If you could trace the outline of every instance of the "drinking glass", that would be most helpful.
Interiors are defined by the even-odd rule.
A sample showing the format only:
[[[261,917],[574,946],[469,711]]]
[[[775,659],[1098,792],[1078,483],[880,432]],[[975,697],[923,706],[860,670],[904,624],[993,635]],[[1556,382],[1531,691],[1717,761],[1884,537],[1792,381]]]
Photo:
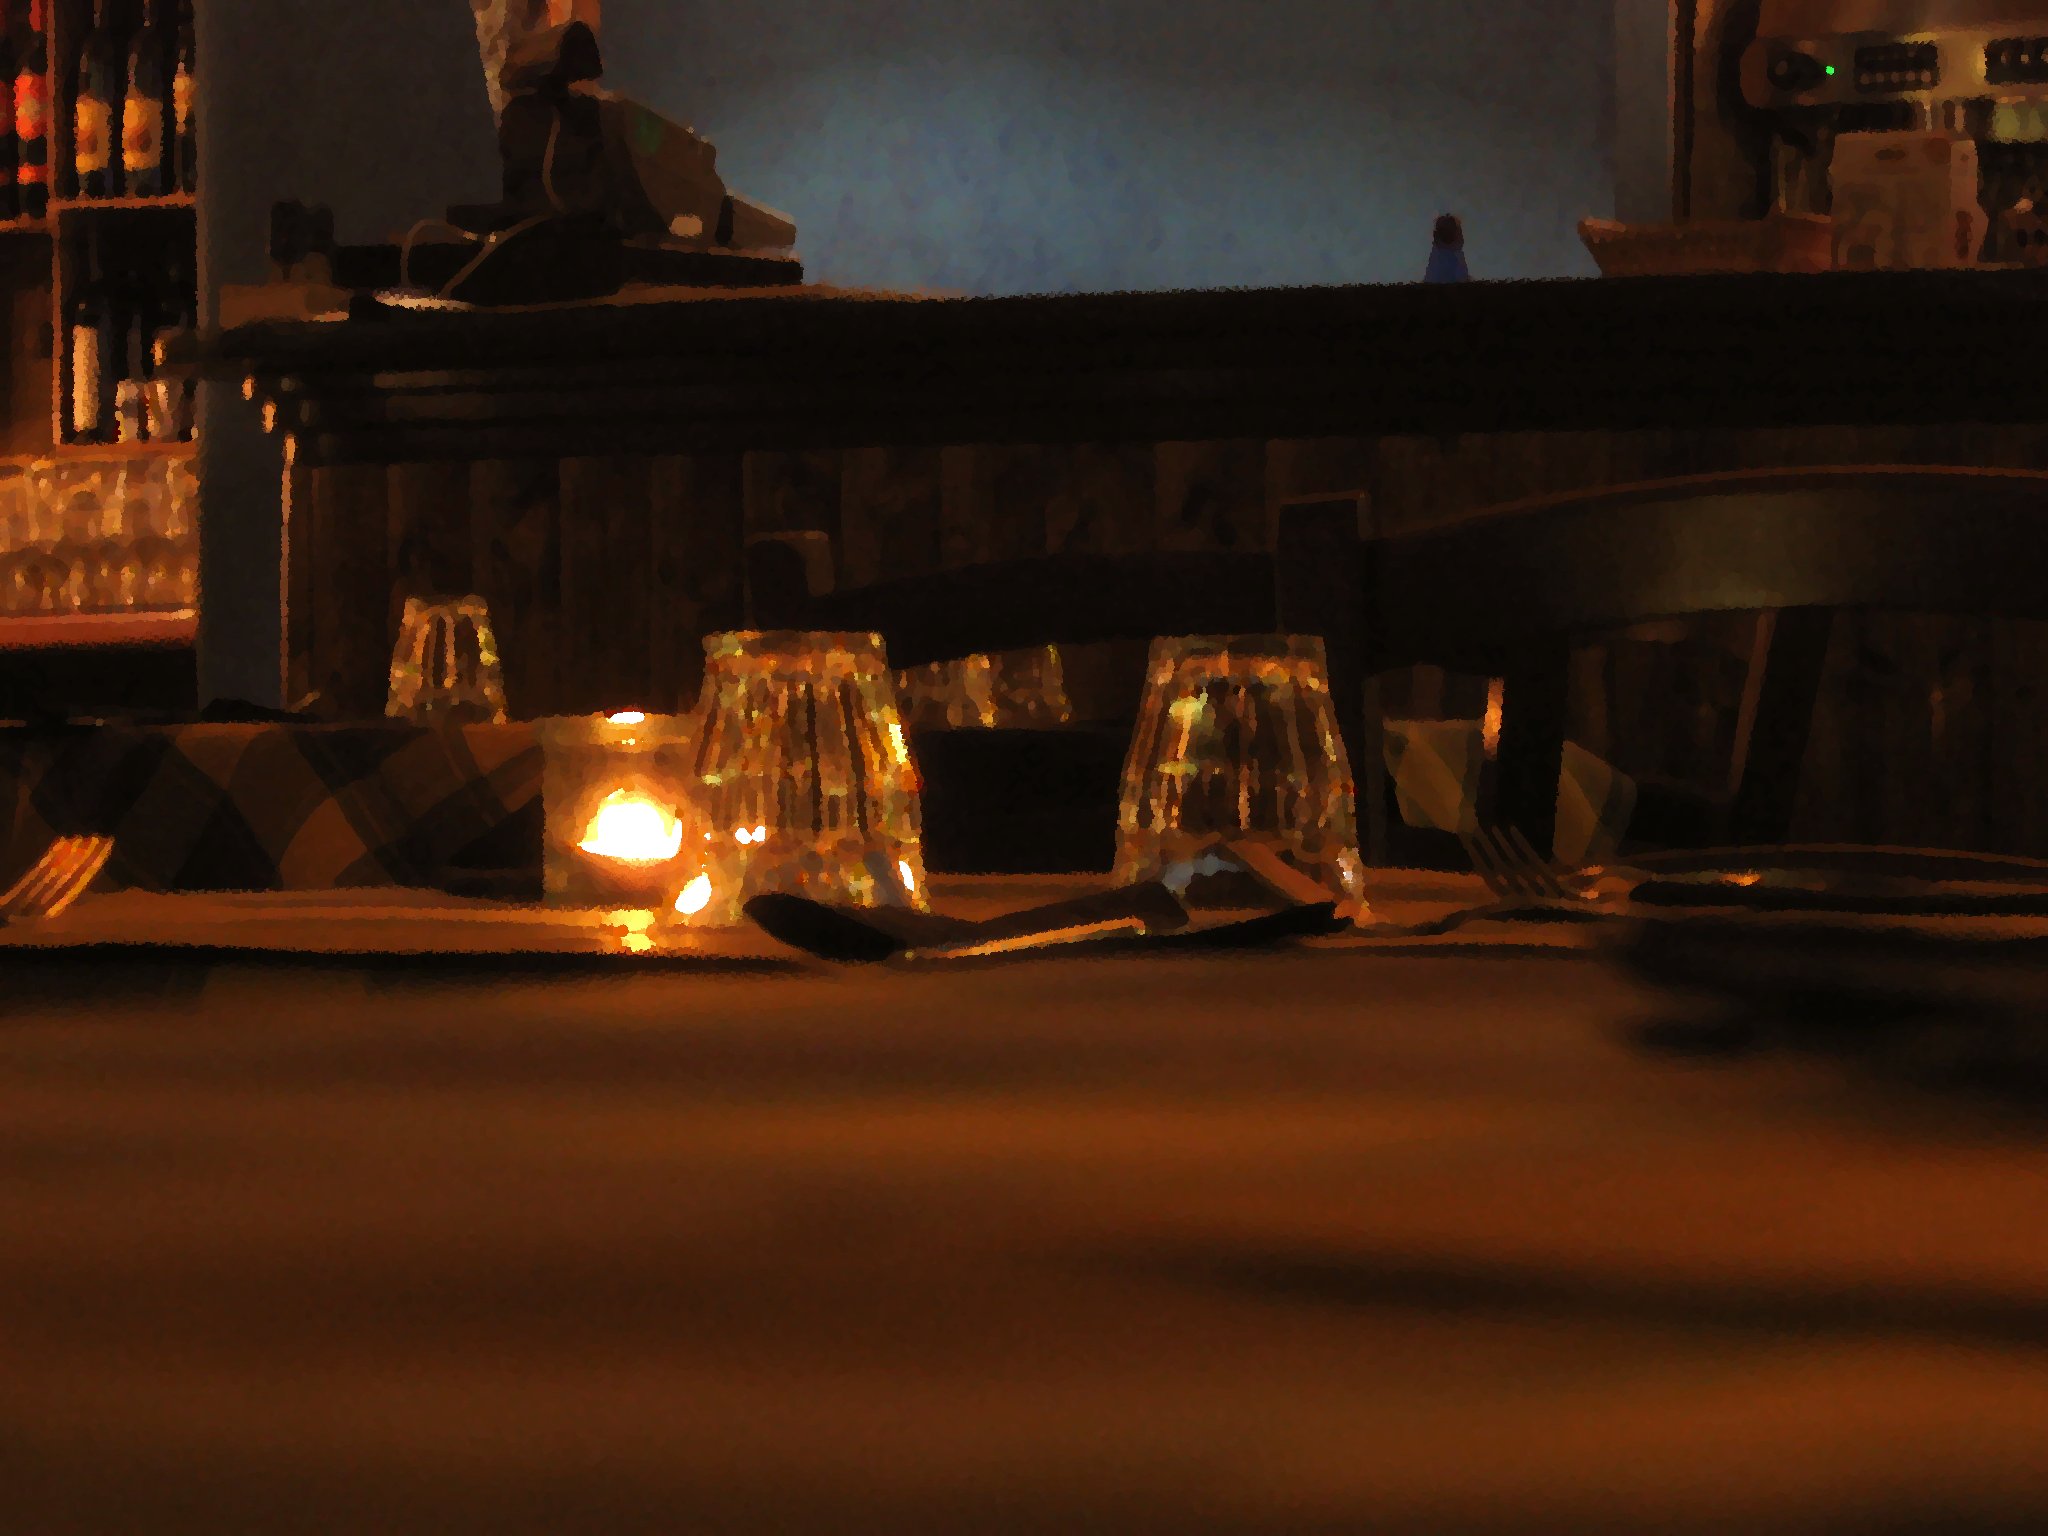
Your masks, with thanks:
[[[744,901],[761,892],[792,892],[839,904],[928,908],[921,849],[920,792],[881,639],[871,634],[753,632],[707,637],[707,669],[697,715],[692,780],[703,824],[701,869],[679,892],[673,912],[694,925],[736,924]]]
[[[1120,810],[1117,874],[1123,882],[1164,877],[1176,883],[1192,864],[1197,870],[1228,840],[1257,844],[1322,885],[1344,909],[1361,912],[1363,892],[1351,773],[1332,707],[1324,649],[1319,637],[1271,636],[1157,638],[1152,645],[1145,698],[1126,762]]]
[[[507,714],[499,655],[485,600],[477,595],[458,597],[413,597],[406,599],[391,665],[386,716],[422,722],[505,723]],[[189,588],[196,597],[196,567],[180,560],[174,570],[181,596]]]

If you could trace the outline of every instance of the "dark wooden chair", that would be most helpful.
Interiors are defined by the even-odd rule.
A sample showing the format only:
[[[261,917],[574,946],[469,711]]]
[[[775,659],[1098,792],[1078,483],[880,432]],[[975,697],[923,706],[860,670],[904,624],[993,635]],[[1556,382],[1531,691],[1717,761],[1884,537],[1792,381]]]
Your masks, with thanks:
[[[1131,555],[1073,553],[999,562],[813,594],[803,553],[785,541],[766,537],[748,546],[749,615],[755,628],[871,632],[882,635],[892,666],[902,669],[978,654],[1186,634],[1265,633],[1275,626],[1274,563],[1262,552],[1163,551]],[[1132,722],[1128,719],[1055,730],[981,729],[914,732],[913,747],[925,780],[924,835],[927,864],[935,870],[1016,873],[1108,868],[1112,862],[1121,772]]]
[[[1504,679],[1503,716],[1488,816],[1519,828],[1539,850],[1551,849],[1564,733],[1568,653],[1574,641],[1659,619],[1752,609],[1774,615],[1722,830],[1729,844],[1785,842],[1835,609],[1874,608],[1994,617],[2048,618],[2048,473],[1909,465],[1732,472],[1606,488],[1508,505],[1416,532],[1361,538],[1352,501],[1299,502],[1283,507],[1277,556],[1278,621],[1284,629],[1325,635],[1341,721],[1359,779],[1368,858],[1383,863],[1389,846],[1375,675],[1423,663]]]

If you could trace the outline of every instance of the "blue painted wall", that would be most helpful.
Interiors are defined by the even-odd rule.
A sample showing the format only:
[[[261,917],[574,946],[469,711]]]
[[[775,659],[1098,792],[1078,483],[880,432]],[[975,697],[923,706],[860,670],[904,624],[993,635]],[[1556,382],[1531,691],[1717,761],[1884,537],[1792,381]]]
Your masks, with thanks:
[[[844,0],[604,0],[608,83],[691,124],[717,144],[728,185],[795,216],[806,267],[821,281],[982,293],[1412,280],[1422,274],[1433,217],[1446,210],[1463,215],[1474,276],[1527,278],[1590,274],[1573,226],[1583,215],[1613,213],[1614,0]]]

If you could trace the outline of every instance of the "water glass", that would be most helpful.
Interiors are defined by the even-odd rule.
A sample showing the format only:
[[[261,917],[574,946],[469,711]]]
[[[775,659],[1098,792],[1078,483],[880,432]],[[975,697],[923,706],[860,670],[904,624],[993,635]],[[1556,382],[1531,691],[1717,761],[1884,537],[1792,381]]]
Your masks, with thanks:
[[[405,603],[391,665],[386,716],[424,723],[505,723],[507,713],[499,655],[486,603],[481,597],[472,595],[456,598],[409,597]],[[197,562],[175,561],[171,575],[181,599],[188,591],[196,598]]]
[[[679,892],[673,913],[691,924],[720,925],[740,922],[742,903],[755,894],[780,890],[857,906],[928,907],[921,849],[920,791],[882,642],[873,634],[759,632],[716,635],[706,639],[707,669],[697,712],[692,781],[703,825],[700,870]]]
[[[1261,846],[1325,888],[1343,909],[1362,911],[1363,871],[1358,851],[1352,777],[1332,705],[1324,649],[1319,637],[1275,636],[1161,638],[1153,642],[1143,704],[1126,763],[1120,810],[1117,873],[1122,881],[1179,877],[1214,857],[1221,842],[1243,840]]]

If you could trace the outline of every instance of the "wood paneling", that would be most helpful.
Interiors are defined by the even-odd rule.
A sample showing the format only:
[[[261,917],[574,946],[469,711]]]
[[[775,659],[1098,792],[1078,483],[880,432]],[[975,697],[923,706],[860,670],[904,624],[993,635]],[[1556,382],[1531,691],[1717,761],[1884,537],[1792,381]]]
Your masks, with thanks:
[[[564,708],[558,657],[562,608],[559,527],[560,468],[553,460],[490,460],[471,465],[470,534],[476,589],[487,601],[495,624],[506,681],[508,708],[515,718],[539,718]]]
[[[694,704],[702,678],[704,635],[743,627],[744,477],[740,455],[728,453],[663,458],[654,462],[652,483],[654,595],[650,618],[650,708],[680,712]]]
[[[645,708],[652,681],[648,661],[653,596],[652,461],[644,458],[570,460],[561,466],[561,624],[558,648],[566,702],[573,709],[605,712]]]
[[[387,553],[387,471],[381,466],[333,466],[312,471],[308,490],[321,507],[313,522],[320,544],[314,552],[315,585],[311,627],[316,655],[307,677],[321,695],[322,713],[369,718],[382,714],[387,691],[389,662],[396,633],[396,612],[392,606]]]

